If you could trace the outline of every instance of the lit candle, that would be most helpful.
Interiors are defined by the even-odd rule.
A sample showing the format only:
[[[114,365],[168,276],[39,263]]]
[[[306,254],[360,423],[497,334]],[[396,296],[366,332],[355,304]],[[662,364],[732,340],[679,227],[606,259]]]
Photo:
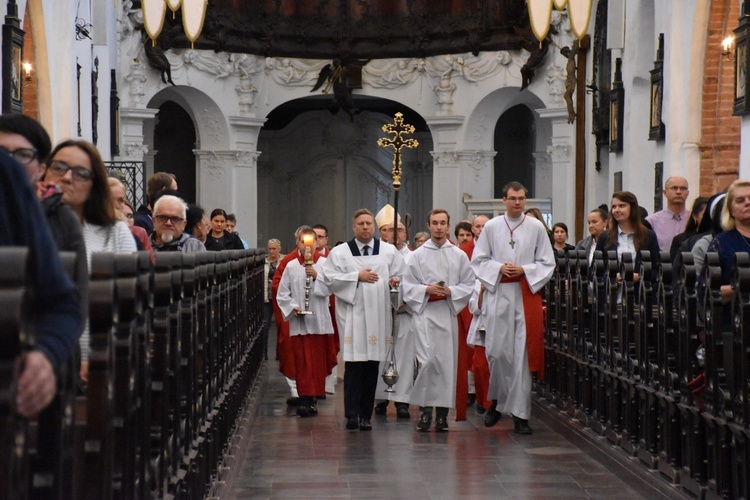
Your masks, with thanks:
[[[724,53],[725,52],[730,52],[733,45],[734,40],[734,36],[729,36],[724,39],[722,43]]]
[[[303,243],[305,247],[304,257],[306,266],[313,263],[313,235],[307,234],[303,236]]]

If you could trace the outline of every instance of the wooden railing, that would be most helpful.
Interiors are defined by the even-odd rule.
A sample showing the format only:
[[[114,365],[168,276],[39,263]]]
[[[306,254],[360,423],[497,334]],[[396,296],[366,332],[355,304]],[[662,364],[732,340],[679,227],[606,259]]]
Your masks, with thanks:
[[[71,368],[67,369],[54,403],[36,419],[28,421],[13,414],[11,385],[19,352],[23,351],[22,324],[18,324],[25,287],[23,274],[25,249],[0,249],[4,268],[0,275],[0,437],[0,498],[124,499],[156,497],[203,498],[216,473],[241,408],[262,364],[261,333],[264,253],[258,250],[198,253],[157,253],[154,266],[146,253],[126,255],[94,254],[90,273],[90,336],[89,379],[85,396],[75,395]]]
[[[614,253],[598,254],[591,269],[583,253],[574,251],[559,256],[556,273],[546,289],[548,308],[547,313],[545,382],[539,385],[540,394],[580,424],[605,438],[629,456],[637,457],[643,464],[698,497],[748,498],[750,491],[750,405],[748,390],[750,379],[750,254],[735,254],[733,278],[732,325],[725,332],[722,320],[723,308],[720,292],[721,271],[717,254],[708,254],[699,285],[691,254],[682,254],[682,264],[674,269],[667,254],[661,254],[661,263],[654,267],[646,251],[637,270],[629,253],[619,263]],[[701,344],[705,344],[705,367],[701,365],[696,353]]]

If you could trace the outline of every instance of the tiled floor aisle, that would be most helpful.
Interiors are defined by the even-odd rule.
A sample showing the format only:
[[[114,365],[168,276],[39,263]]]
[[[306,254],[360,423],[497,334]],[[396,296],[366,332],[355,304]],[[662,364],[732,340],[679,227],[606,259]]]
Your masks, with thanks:
[[[372,432],[346,431],[343,413],[343,383],[338,384],[336,394],[319,403],[319,416],[301,419],[285,403],[288,393],[275,361],[270,361],[259,414],[251,428],[242,438],[237,459],[227,478],[221,498],[252,499],[275,498],[316,498],[445,499],[468,498],[659,498],[661,494],[609,460],[575,445],[563,435],[552,429],[555,425],[550,416],[532,416],[533,436],[519,436],[512,433],[511,422],[506,417],[493,429],[484,429],[481,418],[470,412],[469,421],[456,423],[451,412],[448,433],[416,432],[417,408],[412,408],[410,421],[397,420],[392,405],[386,417],[374,417]]]

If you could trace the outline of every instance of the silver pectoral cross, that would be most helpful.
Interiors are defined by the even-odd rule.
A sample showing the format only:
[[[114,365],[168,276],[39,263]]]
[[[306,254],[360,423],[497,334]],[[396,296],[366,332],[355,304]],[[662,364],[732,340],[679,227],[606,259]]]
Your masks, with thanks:
[[[509,242],[509,246],[510,245],[513,250],[514,248],[514,246],[516,242],[511,238]]]

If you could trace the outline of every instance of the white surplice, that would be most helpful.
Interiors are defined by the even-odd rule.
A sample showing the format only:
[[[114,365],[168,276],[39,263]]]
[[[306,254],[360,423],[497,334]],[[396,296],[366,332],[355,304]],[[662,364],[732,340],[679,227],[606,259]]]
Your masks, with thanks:
[[[394,246],[380,241],[378,255],[354,256],[348,244],[341,244],[332,249],[323,267],[323,278],[336,299],[336,318],[341,340],[340,345],[344,361],[384,361],[387,353],[386,338],[391,335],[391,308],[389,294],[389,279],[393,277],[401,278],[405,270],[404,258]],[[360,270],[369,268],[380,277],[376,283],[360,282],[358,278]]]
[[[476,280],[469,303],[469,310],[472,314],[472,319],[467,336],[467,345],[472,346],[485,346],[485,340],[484,335],[479,333],[484,328],[483,317],[486,311],[486,307],[479,308],[479,294],[481,287],[481,282]]]
[[[290,336],[313,334],[333,334],[334,330],[329,308],[329,297],[331,293],[329,289],[320,277],[326,258],[320,257],[313,267],[318,273],[318,278],[311,281],[309,300],[309,309],[315,314],[294,316],[294,307],[305,310],[305,287],[306,279],[305,266],[295,259],[289,262],[283,272],[277,294],[277,302],[285,320],[289,322]]]
[[[490,370],[489,400],[497,400],[497,411],[510,414],[523,419],[529,419],[531,404],[531,376],[529,369],[526,342],[526,327],[520,283],[501,283],[500,267],[508,262],[523,266],[524,276],[532,292],[536,293],[549,281],[555,268],[555,259],[546,229],[541,222],[531,217],[508,219],[503,215],[488,221],[475,244],[471,266],[480,281],[486,288],[483,300],[486,352]],[[512,239],[515,245],[510,245]]]
[[[418,373],[411,392],[410,402],[420,406],[455,407],[457,366],[458,362],[458,329],[457,314],[468,304],[475,279],[466,253],[447,241],[440,247],[430,239],[411,254],[407,271],[404,277],[404,301],[414,312],[415,350],[418,366]],[[430,302],[426,290],[427,286],[436,284],[442,280],[451,292],[447,299]]]
[[[411,390],[414,382],[415,356],[415,339],[412,312],[407,305],[403,303],[403,287],[399,287],[399,302],[400,306],[395,317],[396,323],[394,330],[395,338],[388,337],[388,343],[393,342],[396,369],[399,376],[397,383],[392,387],[393,392],[386,392],[387,384],[379,376],[376,391],[376,401],[385,400],[408,403],[410,399]],[[407,266],[412,253],[405,244],[401,250]],[[386,366],[386,361],[380,363],[380,373],[382,374]]]

